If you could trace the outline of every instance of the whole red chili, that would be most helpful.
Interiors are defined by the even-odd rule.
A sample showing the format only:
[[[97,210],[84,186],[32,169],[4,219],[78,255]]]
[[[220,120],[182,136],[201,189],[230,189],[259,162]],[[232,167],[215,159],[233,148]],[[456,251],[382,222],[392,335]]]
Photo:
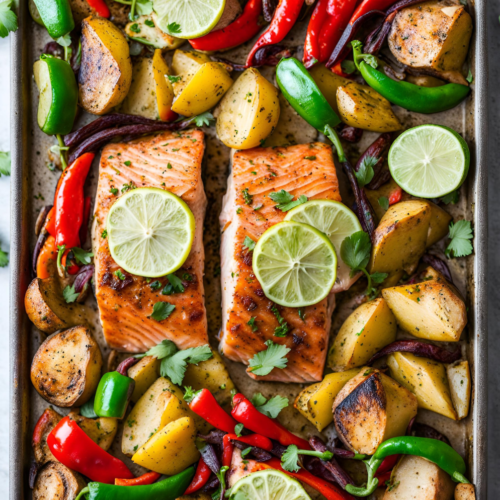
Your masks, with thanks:
[[[191,483],[187,489],[184,493],[184,495],[189,495],[197,491],[203,487],[207,482],[212,472],[211,470],[201,457],[198,463],[196,472],[194,477]]]
[[[115,485],[124,486],[132,486],[149,485],[157,481],[161,476],[161,474],[154,472],[148,472],[140,476],[130,479],[123,479],[115,478]]]
[[[232,456],[233,456],[234,446],[231,441],[231,434],[226,434],[223,438],[223,447],[222,462],[222,466],[227,466],[228,468],[231,464]]]
[[[243,443],[247,444],[251,446],[263,449],[270,452],[273,448],[273,444],[269,438],[259,434],[252,434],[244,436],[238,436],[235,434],[228,434],[230,440],[236,440]]]
[[[196,394],[189,403],[190,409],[209,423],[215,427],[227,433],[233,433],[237,423],[217,402],[215,398],[208,389],[204,388]]]

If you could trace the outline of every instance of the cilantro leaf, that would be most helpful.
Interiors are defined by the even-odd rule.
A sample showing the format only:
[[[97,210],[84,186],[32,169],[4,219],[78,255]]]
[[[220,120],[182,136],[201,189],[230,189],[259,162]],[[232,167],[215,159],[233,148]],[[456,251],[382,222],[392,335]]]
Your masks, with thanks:
[[[173,274],[166,275],[169,282],[163,289],[162,292],[163,295],[171,295],[175,293],[184,293],[185,289],[180,278]]]
[[[136,11],[139,16],[148,15],[152,13],[153,9],[153,5],[152,1],[146,0],[136,0]]]
[[[272,398],[268,400],[261,394],[257,392],[252,399],[252,403],[258,411],[271,418],[277,418],[281,410],[289,405],[288,399],[279,395],[277,395]]]
[[[253,195],[250,194],[248,188],[246,188],[242,190],[242,194],[245,204],[250,205],[252,204],[253,200]]]
[[[205,112],[192,118],[192,120],[196,125],[198,127],[207,126],[211,126],[215,121],[215,119],[213,115],[209,112]]]
[[[243,243],[243,246],[247,248],[248,250],[253,251],[255,247],[256,243],[255,241],[250,238],[251,237],[246,236]]]
[[[175,83],[181,80],[182,78],[182,76],[166,75],[168,79],[171,83]],[[202,116],[203,115],[198,115],[200,116]],[[194,118],[198,118],[198,116],[197,117]]]
[[[455,190],[441,198],[441,201],[445,204],[454,204],[458,203],[459,197],[459,191]]]
[[[174,343],[175,342],[165,339],[160,342],[160,343],[153,347],[143,354],[139,354],[134,357],[138,358],[142,358],[146,356],[153,356],[160,360],[166,357],[170,357],[178,351],[178,349]]]
[[[17,15],[11,10],[12,0],[5,0],[0,3],[0,37],[4,38],[8,36],[9,32],[15,32],[18,28],[18,20]]]
[[[306,450],[302,450],[298,449],[296,445],[290,445],[283,454],[281,460],[281,464],[282,468],[290,472],[298,472],[300,468],[298,454],[305,455],[317,457],[323,460],[331,460],[333,457],[333,453],[329,451],[322,452],[318,451]]]
[[[242,431],[244,427],[244,424],[240,423],[234,427],[234,432],[239,438],[241,435]]]
[[[355,171],[355,173],[358,183],[361,188],[370,183],[374,176],[374,168],[379,160],[378,158],[368,155],[363,158],[361,162],[359,170]]]
[[[251,317],[249,321],[247,323],[251,328],[252,332],[254,332],[258,331],[259,328],[258,327],[255,323],[256,319],[255,317]]]
[[[99,416],[95,413],[94,408],[94,398],[92,398],[83,405],[80,408],[80,413],[83,417],[90,418],[96,418]]]
[[[276,344],[270,340],[265,342],[268,348],[265,350],[257,353],[249,362],[249,371],[258,376],[263,376],[267,375],[275,368],[281,369],[286,368],[288,360],[287,360],[286,356],[291,350],[284,345]]]
[[[11,173],[11,159],[10,152],[0,152],[0,174],[2,175],[9,176]]]
[[[267,400],[261,393],[255,393],[252,398],[251,401],[251,402],[255,407],[262,406],[265,404],[266,404]]]
[[[208,345],[198,346],[200,347],[191,348],[176,352],[173,356],[163,358],[160,367],[160,372],[161,376],[168,376],[173,383],[179,385],[181,384],[184,377],[188,362],[192,364],[197,364],[212,357],[213,353]]]
[[[474,80],[474,78],[470,69],[469,70],[468,74],[466,78],[466,79],[469,84],[472,84]]]
[[[380,197],[378,200],[379,205],[385,210],[387,211],[389,207],[389,201],[387,197]]]
[[[94,255],[91,251],[87,251],[77,247],[73,247],[71,250],[75,259],[78,264],[87,265],[91,263],[92,258]]]
[[[277,203],[276,207],[284,212],[288,211],[295,207],[308,201],[308,198],[304,195],[300,195],[296,201],[292,201],[295,196],[283,189],[278,192],[274,192],[269,195],[271,199]]]
[[[241,456],[242,458],[246,458],[251,452],[252,451],[252,447],[250,446],[241,451]]]
[[[0,267],[5,267],[8,265],[9,261],[9,260],[7,252],[6,252],[1,249],[0,250]]]
[[[66,34],[56,39],[56,41],[60,46],[65,47],[70,47],[72,42],[71,39],[71,37],[69,33]]]
[[[281,315],[276,305],[273,305],[271,309],[271,310],[278,320],[279,326],[275,328],[274,335],[274,336],[279,337],[285,337],[288,332],[289,328],[287,323]]]
[[[449,257],[462,257],[472,254],[473,248],[471,241],[473,238],[473,234],[471,222],[466,220],[461,220],[454,223],[450,223],[449,230],[449,237],[451,240],[446,249],[445,254]]]
[[[124,281],[126,277],[125,276],[121,270],[120,268],[113,273],[119,280]]]
[[[356,71],[356,67],[353,61],[347,60],[345,60],[341,62],[341,68],[344,73],[349,75],[350,74],[354,73]]]
[[[63,296],[67,304],[68,303],[74,303],[80,294],[80,293],[75,291],[74,285],[69,285],[64,288],[63,292]]]
[[[379,284],[383,282],[388,276],[388,274],[386,273],[377,272],[370,275],[373,282]]]
[[[150,317],[156,321],[162,321],[169,317],[175,309],[175,305],[171,304],[167,302],[158,302],[154,304],[153,310]]]
[[[162,285],[160,281],[158,280],[156,280],[151,283],[150,284],[150,289],[154,291],[160,289]]]
[[[340,251],[342,260],[351,268],[351,278],[358,271],[359,271],[366,267],[370,259],[371,243],[369,236],[365,231],[358,231],[343,240]]]
[[[181,32],[181,27],[178,23],[174,22],[172,22],[166,26],[167,31],[171,34],[180,34]]]

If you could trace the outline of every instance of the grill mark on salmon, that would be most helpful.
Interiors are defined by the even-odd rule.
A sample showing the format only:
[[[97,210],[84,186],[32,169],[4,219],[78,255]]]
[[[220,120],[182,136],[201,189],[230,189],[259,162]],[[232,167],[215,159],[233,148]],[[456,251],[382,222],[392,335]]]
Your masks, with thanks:
[[[289,330],[286,337],[282,338],[274,336],[275,329],[280,325],[272,309],[274,303],[266,298],[261,287],[252,270],[252,254],[243,244],[246,235],[256,241],[268,228],[284,219],[285,213],[276,208],[268,194],[284,189],[296,196],[305,195],[310,199],[341,200],[331,147],[321,142],[302,145],[277,148],[258,148],[234,153],[232,171],[228,180],[228,189],[224,199],[220,222],[223,231],[221,247],[222,305],[223,320],[221,334],[220,350],[229,359],[247,364],[256,353],[265,350],[267,340],[286,345],[291,351],[287,356],[289,365],[284,369],[274,369],[268,376],[258,377],[248,372],[251,377],[260,380],[292,382],[305,382],[321,380],[327,352],[331,318],[335,305],[335,296],[331,294],[318,304],[304,308],[304,321],[300,317],[297,309],[275,306],[288,324]],[[254,318],[255,333],[247,322]]]
[[[204,252],[202,237],[206,198],[201,178],[201,164],[204,151],[204,134],[198,130],[179,133],[166,132],[127,143],[107,144],[101,155],[92,238],[96,270],[95,281],[96,295],[104,336],[109,346],[116,350],[130,352],[143,352],[165,339],[172,340],[180,350],[208,343],[207,324],[203,286]],[[166,277],[158,278],[162,285],[158,290],[152,290],[149,284],[155,280],[132,275],[122,270],[126,280],[120,281],[113,273],[120,268],[111,257],[107,240],[103,235],[109,210],[118,196],[134,187],[153,187],[166,189],[183,199],[194,214],[196,228],[192,249],[182,268],[175,273],[183,282],[185,292],[162,296],[161,291],[168,282]],[[160,301],[169,302],[177,307],[167,319],[159,322],[150,318],[155,303]]]

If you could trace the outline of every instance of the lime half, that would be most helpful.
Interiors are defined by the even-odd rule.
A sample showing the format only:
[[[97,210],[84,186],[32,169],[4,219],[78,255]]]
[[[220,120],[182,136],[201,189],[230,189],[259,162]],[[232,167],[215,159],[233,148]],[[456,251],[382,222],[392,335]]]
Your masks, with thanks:
[[[107,220],[107,237],[111,254],[116,263],[131,274],[146,277],[160,277],[171,273],[180,268],[187,258],[190,252],[194,236],[195,224],[194,216],[185,202],[175,195],[167,191],[156,188],[139,188],[122,195],[111,207]]]
[[[318,303],[328,295],[334,284],[336,278],[337,258],[334,247],[326,235],[309,225],[301,223],[286,221],[275,225],[265,231],[256,244],[253,254],[253,270],[267,297],[278,304],[290,307],[302,307]]]
[[[285,221],[287,220],[309,224],[328,236],[335,249],[337,255],[340,255],[340,247],[345,238],[350,236],[354,233],[362,230],[361,225],[356,215],[347,207],[342,203],[337,201],[323,200],[313,200],[298,206],[287,213]],[[337,283],[341,285],[350,281],[350,275],[351,269],[344,263],[342,259],[338,259],[337,272]]]
[[[425,198],[435,198],[443,196],[457,189],[464,181],[468,172],[470,160],[470,153],[466,142],[458,133],[447,127],[436,125],[422,125],[410,129],[401,134],[394,142],[390,149],[388,157],[389,168],[394,179],[401,188],[413,196]]]
[[[277,470],[267,469],[260,471],[251,473],[238,480],[231,489],[229,499],[232,500],[312,500],[298,481]]]
[[[222,15],[225,7],[225,0],[153,0],[153,8],[158,16],[158,26],[161,30],[170,35],[178,38],[187,39],[197,38],[206,34],[212,30],[218,22]]]

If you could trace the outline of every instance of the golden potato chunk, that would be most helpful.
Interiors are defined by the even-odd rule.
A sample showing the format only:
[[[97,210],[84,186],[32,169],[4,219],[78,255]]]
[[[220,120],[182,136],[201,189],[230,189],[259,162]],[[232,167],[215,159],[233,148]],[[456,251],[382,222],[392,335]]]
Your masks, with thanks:
[[[465,483],[460,483],[455,486],[454,500],[476,500],[475,490],[474,485]]]
[[[173,74],[179,77],[173,84],[175,96],[179,95],[184,89],[203,64],[211,62],[211,60],[207,54],[194,51],[189,51],[175,50],[171,63]]]
[[[470,373],[469,364],[467,360],[463,360],[447,366],[447,373],[452,401],[458,417],[458,419],[463,419],[468,415],[470,403],[472,383]]]
[[[90,438],[97,444],[106,451],[110,448],[116,435],[118,428],[118,422],[116,418],[101,417],[99,418],[88,418],[80,415],[78,411],[73,411],[68,414],[71,420],[75,421]]]
[[[337,91],[340,86],[345,86],[353,81],[336,74],[329,69],[323,64],[316,64],[308,71],[313,79],[330,105],[338,115],[340,114],[337,102]]]
[[[78,494],[86,485],[86,483],[80,474],[71,470],[59,462],[48,462],[37,474],[32,496],[33,500],[74,500]]]
[[[141,42],[146,41],[148,45],[156,49],[167,50],[171,50],[175,49],[184,43],[184,39],[177,38],[169,34],[162,31],[158,26],[158,17],[154,11],[149,15],[140,16],[133,21],[127,23],[125,27],[125,33],[130,39],[139,41]]]
[[[160,374],[160,362],[155,356],[146,356],[128,370],[127,375],[135,381],[134,391],[131,398],[132,402],[136,403],[158,378]]]
[[[379,298],[360,305],[347,319],[343,324],[337,335],[328,355],[328,366],[334,371],[341,371],[364,365],[375,353],[396,339],[397,326],[396,319],[383,298]]]

